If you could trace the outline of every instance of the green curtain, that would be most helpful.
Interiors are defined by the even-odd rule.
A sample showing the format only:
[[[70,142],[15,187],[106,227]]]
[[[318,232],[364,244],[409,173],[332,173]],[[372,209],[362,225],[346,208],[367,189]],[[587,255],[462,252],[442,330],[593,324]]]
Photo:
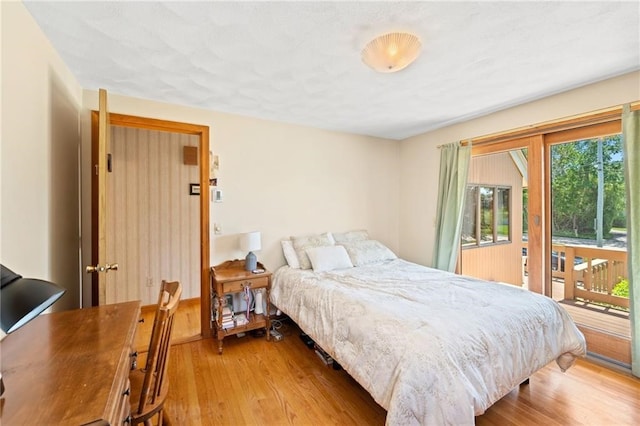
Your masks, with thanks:
[[[455,268],[460,241],[463,216],[463,206],[469,166],[471,155],[471,142],[462,147],[461,141],[441,146],[440,161],[440,167],[437,208],[437,221],[432,266],[438,269],[453,272]]]
[[[630,111],[630,105],[624,105],[622,119],[624,163],[626,188],[627,228],[628,276],[629,286],[631,333],[632,359],[632,374],[640,378],[640,324],[637,324],[640,320],[640,111]]]

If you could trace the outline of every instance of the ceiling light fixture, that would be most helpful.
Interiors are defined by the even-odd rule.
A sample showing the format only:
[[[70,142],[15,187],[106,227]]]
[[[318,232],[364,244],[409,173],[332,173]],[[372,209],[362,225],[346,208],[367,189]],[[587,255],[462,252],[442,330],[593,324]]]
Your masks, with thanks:
[[[389,33],[380,36],[374,39],[367,44],[362,51],[361,55],[363,62],[373,69],[379,72],[388,73],[399,71],[405,68],[409,65],[418,57],[421,47],[421,43],[417,36],[407,33]]]

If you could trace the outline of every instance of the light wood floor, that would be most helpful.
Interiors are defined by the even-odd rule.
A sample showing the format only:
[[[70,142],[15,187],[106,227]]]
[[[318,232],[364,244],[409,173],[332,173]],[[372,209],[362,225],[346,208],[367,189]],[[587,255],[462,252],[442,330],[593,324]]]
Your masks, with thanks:
[[[166,409],[173,425],[323,425],[330,424],[353,425],[384,425],[386,413],[344,370],[337,371],[325,366],[299,339],[299,331],[295,325],[286,325],[283,329],[286,338],[280,342],[268,342],[262,337],[225,338],[223,355],[218,355],[216,343],[211,339],[176,345],[171,348],[170,371],[171,387]],[[533,375],[529,385],[516,389],[495,404],[483,415],[476,418],[476,425],[625,425],[640,424],[640,380],[581,359],[576,365],[563,374],[554,362]]]
[[[200,327],[200,302],[199,298],[182,300],[181,299],[179,307],[174,320],[174,324],[172,336],[172,342],[182,343],[199,339],[201,334]],[[144,321],[139,324],[134,342],[134,346],[138,352],[143,352],[147,350],[153,325],[156,304],[152,306],[143,306],[141,310],[141,317]]]

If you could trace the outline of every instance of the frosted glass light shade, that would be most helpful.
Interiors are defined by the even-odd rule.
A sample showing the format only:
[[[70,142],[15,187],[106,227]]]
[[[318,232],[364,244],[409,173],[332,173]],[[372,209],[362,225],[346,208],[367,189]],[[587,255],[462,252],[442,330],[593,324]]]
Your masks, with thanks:
[[[241,234],[240,239],[240,250],[247,252],[256,251],[261,249],[261,234],[258,230],[254,232],[252,232]]]
[[[380,36],[374,39],[367,44],[362,51],[361,56],[363,62],[373,69],[379,72],[388,73],[399,71],[405,68],[413,62],[418,56],[420,52],[421,43],[417,36],[407,33],[389,33]]]

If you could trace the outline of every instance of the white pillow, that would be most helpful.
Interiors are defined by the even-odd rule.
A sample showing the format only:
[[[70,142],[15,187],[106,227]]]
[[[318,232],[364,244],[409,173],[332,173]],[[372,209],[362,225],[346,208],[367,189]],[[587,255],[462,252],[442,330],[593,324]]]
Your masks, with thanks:
[[[290,267],[296,269],[300,269],[300,264],[291,240],[282,240],[281,243],[284,257]]]
[[[333,246],[314,247],[306,250],[314,271],[317,272],[329,271],[337,269],[341,269],[352,268],[353,266],[345,247],[337,245]]]
[[[338,244],[344,242],[349,242],[367,240],[369,239],[368,232],[365,230],[355,230],[341,233],[332,233],[335,243]]]
[[[291,240],[299,262],[300,269],[310,269],[312,265],[306,251],[307,249],[315,247],[330,246],[334,245],[333,237],[328,233],[322,233],[324,234],[319,234],[303,236],[292,236]]]
[[[383,261],[396,259],[397,257],[390,249],[378,241],[374,240],[362,240],[364,241],[345,242],[340,244],[346,248],[346,250],[354,266],[360,266],[383,262]]]

